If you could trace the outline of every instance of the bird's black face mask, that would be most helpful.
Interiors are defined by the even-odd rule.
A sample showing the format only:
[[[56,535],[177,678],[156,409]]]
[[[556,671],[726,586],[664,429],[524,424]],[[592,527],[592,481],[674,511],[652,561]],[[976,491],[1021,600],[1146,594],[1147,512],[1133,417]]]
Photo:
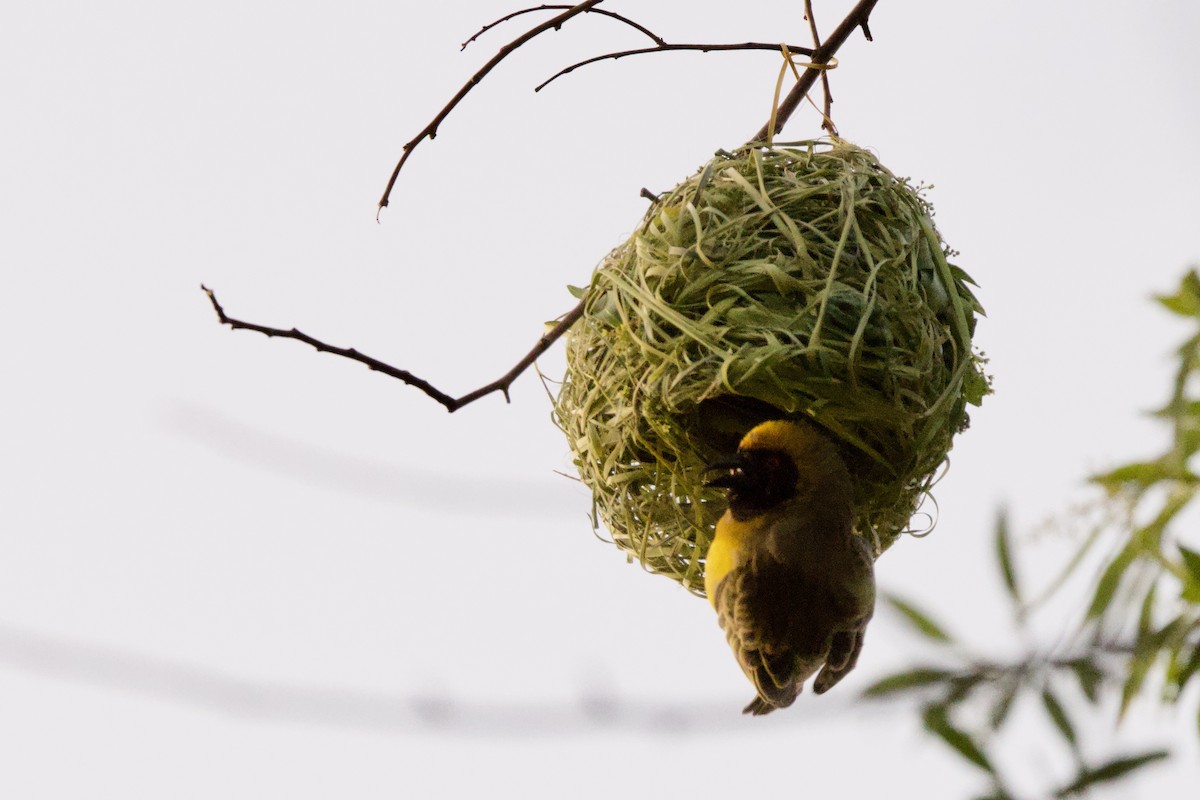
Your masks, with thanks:
[[[767,511],[794,496],[799,475],[796,465],[790,456],[780,450],[756,449],[739,451],[733,458],[710,465],[707,471],[724,473],[704,484],[709,487],[720,487],[726,489],[731,512],[735,519],[745,520]]]

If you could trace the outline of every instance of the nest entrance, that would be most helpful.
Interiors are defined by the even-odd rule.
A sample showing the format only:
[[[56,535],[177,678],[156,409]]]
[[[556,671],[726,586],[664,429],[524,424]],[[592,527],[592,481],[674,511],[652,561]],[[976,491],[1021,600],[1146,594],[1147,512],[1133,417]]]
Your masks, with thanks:
[[[930,207],[917,190],[888,171],[867,151],[837,139],[720,152],[693,176],[654,201],[634,235],[604,258],[586,290],[586,313],[568,334],[568,371],[554,410],[584,482],[592,489],[597,510],[616,543],[651,570],[702,592],[703,557],[725,502],[718,491],[703,487],[704,466],[730,451],[753,424],[767,418],[802,418],[816,424],[840,444],[856,483],[855,505],[859,529],[886,548],[901,534],[967,418],[966,405],[980,403],[989,382],[970,343],[980,307],[933,226]]]

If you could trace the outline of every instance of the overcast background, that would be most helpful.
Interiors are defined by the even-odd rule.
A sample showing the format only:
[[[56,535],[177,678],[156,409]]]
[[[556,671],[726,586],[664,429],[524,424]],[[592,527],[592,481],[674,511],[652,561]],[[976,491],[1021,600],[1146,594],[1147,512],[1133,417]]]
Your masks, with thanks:
[[[537,40],[500,67],[414,155],[378,225],[374,206],[401,147],[497,48],[535,18],[527,16],[459,53],[459,43],[514,2],[46,2],[10,4],[0,14],[0,257],[4,303],[0,321],[0,793],[7,797],[446,797],[521,792],[534,797],[662,797],[784,791],[798,796],[962,798],[983,779],[922,734],[915,714],[855,701],[871,679],[920,656],[894,616],[879,613],[857,671],[834,692],[763,720],[739,716],[751,695],[706,604],[634,565],[591,533],[587,492],[560,475],[571,463],[536,375],[453,416],[411,388],[301,345],[220,328],[198,284],[214,287],[231,315],[303,331],[408,368],[457,395],[502,374],[573,300],[565,291],[635,227],[646,205],[638,189],[667,190],[719,148],[739,145],[766,120],[780,58],[767,54],[666,54],[595,65],[534,94],[530,87],[569,62],[644,41],[613,21],[587,16]],[[1008,502],[1029,572],[1057,561],[1069,545],[1030,541],[1035,523],[1078,500],[1087,473],[1158,449],[1166,433],[1140,413],[1164,401],[1180,327],[1148,301],[1200,258],[1200,6],[1193,3],[881,1],[871,20],[875,43],[852,37],[833,76],[841,134],[875,150],[892,171],[931,184],[939,228],[977,282],[988,313],[977,339],[992,361],[996,390],[955,448],[932,536],[901,541],[877,565],[883,587],[913,596],[970,639],[1003,652],[1011,638],[991,557],[991,519]],[[797,1],[611,3],[672,41],[808,40]],[[1180,759],[1120,795],[1151,798],[1196,776],[1194,722],[1145,708],[1119,734],[1127,748],[1179,738]],[[1008,754],[1035,790],[1068,775],[1065,754],[1032,742]],[[828,33],[852,3],[820,0],[816,15]],[[789,139],[820,134],[811,107],[785,129]],[[560,347],[538,363],[548,378],[562,374]],[[1107,754],[1107,719],[1086,740]]]

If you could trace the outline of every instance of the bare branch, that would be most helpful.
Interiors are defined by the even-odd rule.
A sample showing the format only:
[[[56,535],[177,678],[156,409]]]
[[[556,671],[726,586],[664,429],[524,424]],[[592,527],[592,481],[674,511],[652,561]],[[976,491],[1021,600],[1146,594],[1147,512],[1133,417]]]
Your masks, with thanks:
[[[837,136],[838,132],[831,115],[833,101],[829,79],[828,70],[821,70],[821,79],[824,98],[823,119],[821,127],[833,136]],[[815,48],[819,48],[821,44],[820,38],[812,7],[812,0],[805,0],[805,17],[808,21]]]
[[[871,40],[868,24],[870,13],[879,0],[860,0],[838,26],[826,41],[810,55],[811,63],[818,65],[826,65],[855,30],[861,27],[867,39]],[[824,70],[822,66],[808,68],[780,104],[775,116],[775,129],[780,130],[802,102],[807,93]],[[754,136],[751,141],[765,141],[770,133],[770,119]]]
[[[670,44],[662,41],[659,45],[652,47],[633,49],[608,53],[581,61],[564,68],[536,87],[534,91],[540,91],[555,80],[581,67],[605,60],[615,60],[629,56],[656,52],[689,51],[709,52],[714,51],[738,51],[753,50],[779,52],[780,43],[770,43],[748,42],[737,44]],[[787,46],[790,50],[809,56],[813,55],[814,50],[804,47]]]
[[[484,26],[461,45],[461,50],[465,50],[467,46],[476,40],[489,30],[501,24],[514,18],[525,14],[548,10],[567,10],[574,7],[570,5],[541,5],[541,6],[522,9],[506,15]],[[662,39],[644,26],[621,14],[601,9],[590,9],[587,13],[592,13],[614,19],[635,29],[644,34],[657,44],[664,43]]]
[[[869,10],[868,13],[862,17],[859,23],[865,39],[870,42],[874,42],[873,37],[869,27]]]
[[[572,18],[588,11],[604,0],[587,0],[571,7],[566,11],[532,28],[503,47],[478,71],[460,89],[435,118],[413,138],[403,146],[403,152],[390,177],[378,205],[380,210],[388,206],[390,194],[401,170],[417,145],[423,140],[436,138],[439,126],[470,91],[476,85],[503,60],[514,51],[533,38],[549,30],[557,30],[566,22]]]
[[[528,353],[510,370],[497,380],[458,398],[453,397],[441,391],[428,382],[405,370],[399,369],[353,349],[336,347],[303,333],[296,328],[286,329],[268,327],[232,318],[227,315],[211,289],[201,284],[202,290],[206,293],[221,323],[235,329],[255,331],[267,336],[293,339],[309,345],[320,352],[325,352],[362,363],[372,370],[390,376],[418,389],[442,405],[451,413],[472,402],[494,392],[501,392],[510,403],[509,387],[527,368],[571,327],[584,313],[584,301],[565,314],[553,328],[542,336]]]

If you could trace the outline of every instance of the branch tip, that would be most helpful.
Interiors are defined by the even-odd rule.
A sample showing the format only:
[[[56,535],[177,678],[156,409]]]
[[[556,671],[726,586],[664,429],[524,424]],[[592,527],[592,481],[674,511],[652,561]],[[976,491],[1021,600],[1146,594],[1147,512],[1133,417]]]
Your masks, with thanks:
[[[373,371],[379,372],[418,389],[452,413],[460,408],[494,392],[501,392],[507,402],[511,403],[509,389],[513,382],[531,365],[584,314],[584,300],[564,315],[552,330],[540,337],[532,349],[511,369],[497,380],[458,398],[448,395],[414,374],[363,354],[354,348],[341,348],[312,337],[296,328],[286,329],[269,327],[232,318],[227,315],[211,289],[201,284],[218,316],[219,323],[236,330],[256,331],[270,337],[294,339],[310,346],[319,352],[325,352],[363,364]]]
[[[694,51],[705,53],[717,51],[758,51],[779,52],[780,43],[747,42],[736,44],[713,44],[697,43],[671,44],[656,37],[656,46],[610,52],[589,58],[572,64],[562,69],[535,87],[535,91],[540,91],[554,81],[582,67],[606,60],[617,60],[630,56],[661,52]],[[790,51],[812,57],[815,53],[811,48],[788,45]]]
[[[474,86],[511,53],[533,38],[549,29],[556,29],[570,19],[589,10],[603,0],[586,0],[569,8],[561,14],[532,28],[503,47],[459,89],[455,95],[431,121],[414,138],[404,145],[402,155],[393,170],[378,204],[380,208],[387,206],[388,200],[402,168],[417,145],[426,138],[434,139],[439,126]]]

